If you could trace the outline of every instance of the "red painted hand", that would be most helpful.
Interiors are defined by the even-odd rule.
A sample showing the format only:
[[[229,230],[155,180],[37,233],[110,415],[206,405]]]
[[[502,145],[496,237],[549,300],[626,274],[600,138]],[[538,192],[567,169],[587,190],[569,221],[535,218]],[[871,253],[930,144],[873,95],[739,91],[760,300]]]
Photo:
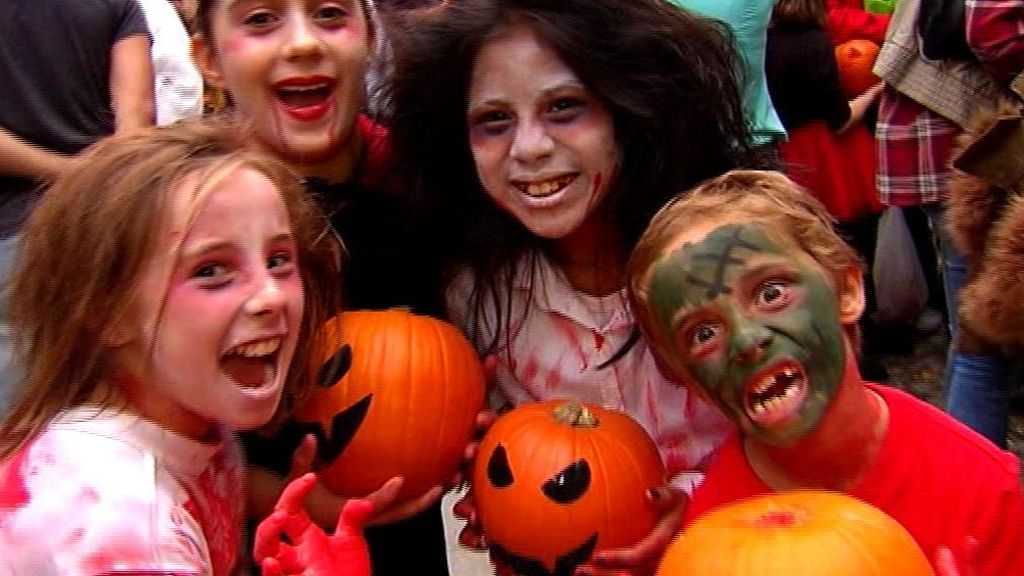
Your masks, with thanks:
[[[303,507],[303,502],[316,483],[316,475],[310,473],[295,479],[283,491],[273,512],[257,526],[254,548],[254,558],[262,568],[265,576],[370,576],[370,564],[368,548],[362,534],[362,528],[373,512],[374,506],[370,501],[355,499],[347,501],[342,509],[334,534],[329,536],[316,524],[312,522]]]

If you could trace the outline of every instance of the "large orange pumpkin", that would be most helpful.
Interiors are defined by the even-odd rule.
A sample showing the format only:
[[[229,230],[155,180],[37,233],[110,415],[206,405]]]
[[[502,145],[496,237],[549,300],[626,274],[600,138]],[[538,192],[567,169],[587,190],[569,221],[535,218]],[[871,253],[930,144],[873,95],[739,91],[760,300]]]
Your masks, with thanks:
[[[848,495],[827,491],[805,490],[778,493],[746,499],[713,510],[698,519],[669,546],[657,572],[658,576],[931,576],[933,572],[927,559],[913,538],[900,523],[875,507]]]
[[[319,475],[332,490],[344,496],[363,496],[379,488],[388,479],[398,474],[406,477],[399,499],[413,498],[454,476],[474,429],[475,416],[483,406],[485,384],[483,370],[476,352],[458,329],[440,320],[398,309],[383,311],[355,311],[342,313],[328,321],[321,331],[312,366],[319,373],[320,386],[298,406],[294,418],[318,434]]]
[[[871,72],[879,51],[879,46],[872,41],[864,39],[854,39],[841,44],[835,47],[835,55],[842,89],[848,98],[852,98],[862,93],[881,80]]]
[[[521,405],[497,419],[481,442],[474,467],[473,486],[477,508],[492,554],[523,574],[569,574],[596,550],[627,546],[647,535],[659,519],[657,509],[645,498],[647,489],[665,484],[665,471],[656,446],[641,426],[626,414],[565,399]]]

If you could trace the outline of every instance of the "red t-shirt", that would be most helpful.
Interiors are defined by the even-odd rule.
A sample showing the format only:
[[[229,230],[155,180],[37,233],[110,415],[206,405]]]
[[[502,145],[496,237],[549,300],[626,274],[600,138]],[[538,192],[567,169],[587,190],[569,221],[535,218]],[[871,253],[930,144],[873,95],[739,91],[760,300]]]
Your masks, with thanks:
[[[965,557],[965,546],[969,537],[975,538],[979,545],[973,556],[977,576],[1006,576],[1024,571],[1024,496],[1021,489],[1018,460],[943,412],[900,390],[873,384],[867,384],[887,402],[890,415],[889,427],[877,460],[863,480],[848,492],[886,512],[904,525],[933,562],[938,547],[949,547],[959,562]],[[689,526],[696,517],[714,507],[744,498],[774,492],[756,476],[747,463],[738,436],[734,435],[722,447],[713,460],[705,481],[696,491],[684,518],[684,526]]]

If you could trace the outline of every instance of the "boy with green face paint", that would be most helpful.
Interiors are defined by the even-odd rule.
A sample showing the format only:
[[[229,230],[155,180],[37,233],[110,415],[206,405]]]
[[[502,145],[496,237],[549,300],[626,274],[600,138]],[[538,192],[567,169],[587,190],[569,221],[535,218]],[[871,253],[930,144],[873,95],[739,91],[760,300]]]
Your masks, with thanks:
[[[835,232],[823,206],[784,176],[773,172],[735,171],[709,181],[676,199],[655,216],[634,251],[629,264],[629,294],[642,331],[664,371],[715,402],[740,430],[720,449],[686,513],[685,525],[710,508],[749,496],[800,487],[845,491],[886,511],[910,531],[942,575],[971,569],[979,576],[1012,574],[1024,566],[1024,506],[1017,459],[931,406],[896,389],[862,381],[856,365],[857,322],[865,304],[860,258]]]

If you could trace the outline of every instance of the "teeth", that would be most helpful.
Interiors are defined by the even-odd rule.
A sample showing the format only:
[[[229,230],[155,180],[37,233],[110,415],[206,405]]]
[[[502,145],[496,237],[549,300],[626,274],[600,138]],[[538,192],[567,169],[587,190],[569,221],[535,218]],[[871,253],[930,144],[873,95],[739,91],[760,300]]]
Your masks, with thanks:
[[[541,197],[551,195],[570,183],[574,180],[575,176],[568,176],[540,182],[536,182],[517,186],[528,195]]]
[[[228,351],[228,355],[239,355],[247,357],[260,357],[269,355],[277,351],[281,343],[281,338],[271,338],[268,339],[238,346]]]
[[[310,91],[319,90],[328,87],[328,83],[320,83],[320,84],[304,86],[296,86],[292,85],[288,86],[280,86],[279,90],[283,91],[296,92]]]

